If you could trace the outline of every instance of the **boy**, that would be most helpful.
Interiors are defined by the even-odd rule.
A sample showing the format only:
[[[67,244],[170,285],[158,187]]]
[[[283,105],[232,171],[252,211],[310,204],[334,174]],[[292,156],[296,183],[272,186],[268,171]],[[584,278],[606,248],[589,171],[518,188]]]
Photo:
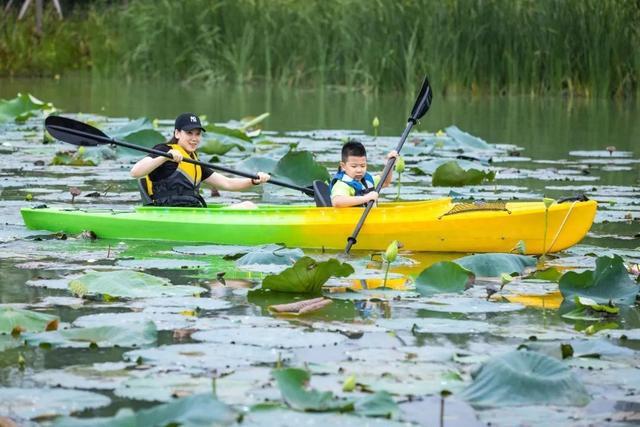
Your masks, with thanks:
[[[333,207],[344,207],[361,206],[367,204],[370,200],[377,201],[379,194],[374,190],[381,178],[379,175],[373,176],[367,173],[367,160],[365,147],[359,142],[352,141],[343,145],[342,150],[342,159],[338,173],[333,178],[330,184],[331,198]],[[392,182],[392,174],[391,172],[381,187],[386,187]],[[398,154],[394,149],[387,155],[387,159],[393,158],[397,158]]]

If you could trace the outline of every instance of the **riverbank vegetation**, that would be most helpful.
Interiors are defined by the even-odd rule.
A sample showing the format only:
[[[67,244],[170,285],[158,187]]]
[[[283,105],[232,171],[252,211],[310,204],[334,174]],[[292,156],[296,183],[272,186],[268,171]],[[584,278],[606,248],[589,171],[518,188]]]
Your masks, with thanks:
[[[44,37],[35,36],[31,20],[16,21],[15,13],[6,15],[0,27],[0,76],[54,75],[78,68],[89,69],[101,76],[143,79],[157,78],[211,84],[234,82],[239,84],[263,82],[296,86],[333,86],[366,91],[389,90],[413,91],[426,71],[442,93],[565,95],[604,97],[637,97],[640,72],[640,4],[623,0],[486,0],[408,1],[386,0],[238,0],[208,1],[130,0],[125,6],[118,2],[97,2],[78,6],[61,22],[51,9],[44,14]]]

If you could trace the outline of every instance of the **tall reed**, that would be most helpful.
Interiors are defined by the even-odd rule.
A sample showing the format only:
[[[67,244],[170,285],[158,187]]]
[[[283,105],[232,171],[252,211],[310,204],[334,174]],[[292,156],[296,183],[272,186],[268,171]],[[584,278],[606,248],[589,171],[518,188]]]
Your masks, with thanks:
[[[606,97],[638,96],[640,75],[640,9],[637,1],[620,0],[221,0],[214,2],[206,0],[130,0],[127,8],[118,3],[97,3],[84,21],[84,38],[88,40],[93,71],[102,75],[115,76],[243,83],[265,81],[289,85],[328,85],[368,91],[383,89],[415,90],[415,85],[427,71],[438,89],[446,93],[465,92],[479,93],[558,94]]]

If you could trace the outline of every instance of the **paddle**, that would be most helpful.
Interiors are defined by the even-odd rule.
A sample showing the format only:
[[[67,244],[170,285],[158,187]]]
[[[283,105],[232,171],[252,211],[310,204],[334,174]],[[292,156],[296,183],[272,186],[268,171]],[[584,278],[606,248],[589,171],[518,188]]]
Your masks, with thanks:
[[[406,126],[395,151],[399,153],[411,129],[424,114],[429,110],[432,99],[432,91],[427,77],[425,77],[423,84],[412,110]],[[351,236],[348,237],[344,253],[346,256],[351,248],[357,241],[356,239],[370,211],[374,204],[374,201],[369,201],[366,206],[364,211]],[[395,157],[388,160],[379,182],[374,191],[379,193],[391,170],[395,162]]]
[[[165,152],[114,139],[109,137],[98,129],[85,123],[65,117],[57,116],[50,116],[45,119],[45,126],[47,130],[54,138],[74,145],[83,146],[95,146],[103,144],[112,144],[172,159],[171,155]],[[199,161],[188,158],[183,158],[184,162],[202,166],[240,176],[253,179],[259,179],[258,175],[234,170],[226,167]],[[315,192],[311,188],[299,186],[280,181],[271,178],[267,183],[301,191],[307,195],[315,198]]]

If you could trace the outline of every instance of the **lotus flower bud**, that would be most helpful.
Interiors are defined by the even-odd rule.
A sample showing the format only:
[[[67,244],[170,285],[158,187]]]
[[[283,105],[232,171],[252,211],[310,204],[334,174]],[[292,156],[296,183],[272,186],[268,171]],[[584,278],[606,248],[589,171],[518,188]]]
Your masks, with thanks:
[[[397,240],[394,240],[387,248],[385,252],[385,259],[390,263],[396,260],[398,253],[398,244]]]
[[[380,125],[380,122],[377,116],[375,117],[374,118],[372,122],[372,126],[377,129]]]
[[[403,173],[405,170],[405,161],[403,157],[402,156],[398,156],[395,163],[395,171],[399,173]]]
[[[346,378],[343,384],[342,390],[345,392],[351,392],[355,389],[356,383],[356,379],[355,375],[350,375],[350,376]]]
[[[555,200],[551,198],[545,198],[547,197],[543,198],[543,202],[545,206],[546,210],[547,209],[555,202]]]

